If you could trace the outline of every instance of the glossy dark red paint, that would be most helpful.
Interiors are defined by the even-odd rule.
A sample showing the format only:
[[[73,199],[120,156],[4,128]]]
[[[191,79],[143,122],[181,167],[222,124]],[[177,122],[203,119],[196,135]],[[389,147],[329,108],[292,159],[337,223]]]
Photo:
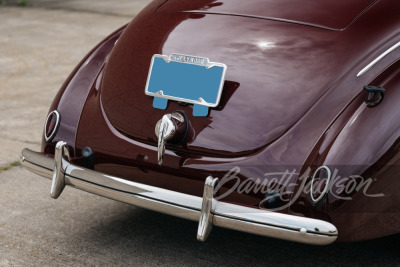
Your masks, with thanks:
[[[345,29],[349,26],[364,12],[377,1],[375,0],[351,0],[343,1],[321,0],[317,1],[269,0],[231,1],[212,1],[208,0],[194,1],[188,1],[170,0],[162,7],[161,11],[172,12],[190,12],[200,14],[207,14],[230,15],[263,19],[299,24],[339,31]]]
[[[266,173],[297,169],[303,173],[320,165],[337,166],[348,173],[377,178],[370,192],[383,192],[388,196],[383,198],[369,198],[361,194],[352,195],[353,201],[344,201],[330,194],[318,207],[312,206],[307,195],[299,191],[299,175],[290,176],[282,186],[290,197],[286,201],[293,201],[292,206],[281,211],[330,221],[338,227],[340,240],[346,241],[367,239],[400,232],[398,167],[400,124],[398,104],[400,100],[399,49],[389,54],[362,76],[357,78],[357,73],[370,62],[400,40],[400,1],[318,1],[312,5],[290,0],[280,1],[240,1],[185,1],[170,0],[153,2],[123,30],[112,35],[90,53],[65,83],[51,108],[59,111],[63,118],[59,133],[52,144],[43,145],[43,152],[51,153],[55,141],[64,140],[75,149],[75,161],[79,163],[80,152],[83,147],[90,146],[95,154],[95,169],[130,180],[195,195],[202,196],[204,180],[209,175],[221,178],[235,166],[240,167],[239,179],[260,178],[255,184],[263,182]],[[210,116],[203,118],[192,117],[192,105],[183,106],[171,101],[166,111],[152,108],[152,98],[143,94],[151,56],[156,53],[167,55],[174,52],[208,57],[212,61],[224,62],[228,68],[220,106],[210,111]],[[181,109],[189,118],[191,134],[184,144],[167,146],[163,167],[158,166],[154,127],[164,114]],[[388,89],[384,100],[377,108],[366,108],[364,85],[380,85]],[[235,191],[223,200],[256,207],[265,196],[260,192],[239,193]],[[233,186],[236,181],[230,181],[221,188],[221,195]]]
[[[80,116],[88,94],[91,88],[100,85],[95,83],[96,78],[101,75],[101,71],[104,66],[106,58],[114,46],[125,26],[117,30],[89,52],[87,56],[83,59],[73,71],[64,83],[54,99],[49,111],[57,110],[63,116],[60,124],[58,133],[54,139],[52,144],[47,145],[43,137],[42,143],[42,151],[49,152],[54,151],[54,144],[61,140],[65,140],[71,147],[75,148],[75,140]]]

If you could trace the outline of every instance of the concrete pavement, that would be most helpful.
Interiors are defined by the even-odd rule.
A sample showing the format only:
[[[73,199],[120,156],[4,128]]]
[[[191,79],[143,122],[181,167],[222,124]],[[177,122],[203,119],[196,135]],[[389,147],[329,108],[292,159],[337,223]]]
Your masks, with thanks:
[[[49,198],[50,181],[29,173],[18,166],[0,172],[0,266],[38,266],[71,265],[75,266],[98,265],[198,265],[271,265],[398,265],[400,261],[400,244],[399,235],[372,241],[349,244],[336,244],[326,247],[316,247],[276,240],[217,228],[213,229],[209,239],[205,244],[196,241],[196,223],[148,211],[69,188],[65,189],[59,200]],[[81,58],[97,43],[115,29],[127,22],[149,1],[145,0],[136,1],[72,0],[57,1],[53,0],[30,0],[30,7],[0,6],[0,166],[7,166],[18,158],[22,148],[39,149],[43,123],[50,104],[59,87]]]
[[[131,18],[127,16],[118,16],[101,13],[52,9],[38,1],[38,7],[14,7],[0,6],[0,139],[0,167],[19,158],[20,150],[26,146],[38,149],[44,121],[49,107],[54,96],[65,79],[75,66],[88,51],[111,32],[128,22]],[[149,1],[141,1],[142,6]]]

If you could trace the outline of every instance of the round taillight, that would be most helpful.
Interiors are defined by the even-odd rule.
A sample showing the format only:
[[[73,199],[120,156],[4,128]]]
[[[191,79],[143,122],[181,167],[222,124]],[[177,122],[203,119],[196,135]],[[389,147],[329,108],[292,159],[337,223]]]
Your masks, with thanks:
[[[316,169],[312,177],[310,187],[310,191],[309,195],[313,206],[315,206],[319,205],[326,196],[329,190],[332,173],[329,167],[325,166],[320,166],[320,167]]]
[[[44,136],[47,143],[49,143],[53,140],[57,133],[60,123],[60,115],[58,111],[54,110],[55,111],[50,112],[48,116],[47,117],[44,130]]]

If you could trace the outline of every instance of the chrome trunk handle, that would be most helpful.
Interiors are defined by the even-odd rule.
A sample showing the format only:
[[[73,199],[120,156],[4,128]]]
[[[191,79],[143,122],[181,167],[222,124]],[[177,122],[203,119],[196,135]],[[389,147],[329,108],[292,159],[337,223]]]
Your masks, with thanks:
[[[161,166],[163,162],[163,158],[165,151],[165,147],[166,141],[171,140],[174,135],[176,131],[176,126],[174,122],[172,120],[172,116],[171,114],[167,114],[162,117],[162,119],[157,123],[156,128],[156,134],[158,138],[158,154],[157,152],[158,158],[158,164]]]
[[[165,147],[168,140],[171,145],[177,145],[181,143],[185,140],[187,134],[188,128],[188,123],[186,117],[182,111],[175,111],[170,114],[164,115],[161,120],[158,121],[155,128],[155,133],[158,138],[158,164],[161,166],[163,163],[163,157],[165,153]]]

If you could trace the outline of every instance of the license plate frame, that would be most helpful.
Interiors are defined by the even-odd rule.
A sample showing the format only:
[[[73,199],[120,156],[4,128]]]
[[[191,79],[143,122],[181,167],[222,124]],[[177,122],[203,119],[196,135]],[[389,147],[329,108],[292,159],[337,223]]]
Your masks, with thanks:
[[[194,109],[198,108],[203,110],[206,106],[208,114],[208,108],[213,108],[218,106],[221,98],[227,67],[224,63],[210,62],[208,58],[203,57],[191,56],[173,53],[169,56],[157,54],[153,55],[151,62],[146,84],[145,94],[154,97],[153,107],[161,109],[165,109],[169,100],[177,101],[192,104],[194,104]]]

